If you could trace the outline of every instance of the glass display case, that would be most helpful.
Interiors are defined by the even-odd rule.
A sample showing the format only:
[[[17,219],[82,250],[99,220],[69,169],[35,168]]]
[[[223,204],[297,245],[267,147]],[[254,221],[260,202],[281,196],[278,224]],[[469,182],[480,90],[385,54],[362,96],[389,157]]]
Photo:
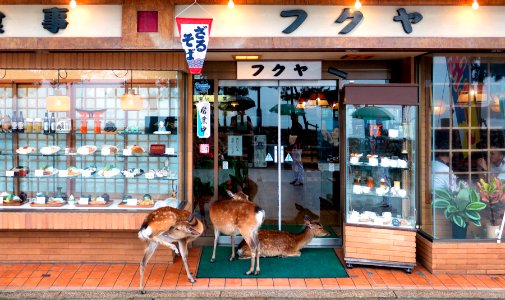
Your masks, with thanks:
[[[345,187],[344,191],[346,208],[344,231],[345,260],[348,267],[357,264],[376,265],[403,268],[410,274],[416,262],[416,189],[418,96],[418,86],[408,84],[388,84],[386,85],[348,85],[344,86],[345,108],[345,145],[341,154]]]
[[[415,152],[416,144],[415,140],[417,107],[404,105],[347,105],[346,110],[347,125],[346,130],[346,191],[347,223],[404,228],[414,228],[416,223],[415,197],[416,159]]]
[[[19,73],[38,84],[14,83],[1,87],[2,105],[1,109],[0,162],[0,210],[53,208],[58,209],[147,209],[166,205],[177,207],[179,203],[178,199],[180,166],[178,129],[179,115],[179,94],[177,72],[161,72],[135,71],[135,78],[127,71],[65,71],[65,83],[60,83],[61,71],[25,71]],[[57,73],[58,83],[46,84],[46,79]],[[137,88],[137,93],[126,93],[127,88]]]

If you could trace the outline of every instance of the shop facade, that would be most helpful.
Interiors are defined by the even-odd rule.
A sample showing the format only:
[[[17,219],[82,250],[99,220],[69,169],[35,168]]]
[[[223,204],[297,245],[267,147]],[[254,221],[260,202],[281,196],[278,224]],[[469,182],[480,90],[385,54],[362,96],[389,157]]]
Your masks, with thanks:
[[[110,13],[109,33],[75,32],[68,36],[26,34],[12,29],[12,19],[4,18],[0,64],[2,121],[9,115],[11,125],[2,136],[3,191],[9,199],[24,192],[32,202],[20,206],[0,205],[1,243],[8,253],[5,261],[104,261],[139,262],[144,246],[136,240],[136,232],[147,212],[155,207],[147,195],[157,203],[197,210],[204,219],[209,203],[228,190],[242,190],[267,211],[266,224],[274,228],[302,225],[305,214],[332,228],[334,236],[314,240],[314,246],[343,247],[349,264],[377,264],[410,269],[417,260],[433,272],[504,274],[504,249],[486,226],[495,225],[503,218],[502,202],[486,204],[486,208],[472,210],[466,235],[456,238],[451,235],[452,214],[432,202],[437,198],[432,178],[446,176],[467,183],[482,199],[490,196],[478,188],[481,177],[487,184],[493,175],[491,168],[481,169],[480,158],[490,165],[492,153],[505,150],[499,143],[503,132],[504,71],[505,25],[488,24],[505,9],[502,3],[482,3],[478,11],[449,1],[409,6],[401,1],[385,7],[373,6],[354,11],[351,4],[331,5],[315,2],[310,5],[261,1],[252,6],[236,2],[235,11],[202,0],[198,5],[182,2],[168,3],[101,1],[81,4],[85,11]],[[174,20],[176,16],[214,18],[206,61],[200,76],[190,76]],[[47,133],[27,129],[28,120],[43,119],[47,110],[49,126],[52,112],[63,130]],[[210,106],[210,135],[200,136],[198,124],[200,102]],[[58,89],[69,96],[69,109],[48,108],[49,97]],[[142,96],[142,107],[130,108],[120,98],[132,87]],[[392,117],[356,117],[358,108],[379,107],[391,113]],[[449,152],[448,169],[436,170],[431,166],[439,152]],[[13,111],[18,121],[23,112],[25,132],[12,132]],[[0,9],[7,16],[20,13],[18,2]],[[261,56],[254,62],[237,61],[234,55]],[[172,261],[172,255],[158,252],[155,261]],[[105,192],[112,200],[111,204],[95,203]],[[67,197],[60,208],[46,200]],[[439,19],[444,16],[459,25],[457,30]],[[480,25],[475,28],[460,20],[467,16]],[[294,134],[294,120],[301,123],[302,131]],[[318,71],[299,75],[305,66]],[[359,94],[365,86],[380,89]],[[76,199],[73,207],[68,204],[70,194]],[[293,72],[275,75],[285,67]],[[381,99],[380,95],[390,95],[399,99]],[[292,23],[305,15],[305,21]],[[256,70],[266,70],[258,77]],[[64,128],[68,118],[68,133]]]

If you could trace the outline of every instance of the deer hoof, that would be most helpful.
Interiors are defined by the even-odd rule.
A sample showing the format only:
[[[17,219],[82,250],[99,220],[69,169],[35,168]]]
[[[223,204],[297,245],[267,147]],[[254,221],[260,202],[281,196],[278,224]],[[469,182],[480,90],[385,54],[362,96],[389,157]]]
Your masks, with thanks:
[[[191,283],[195,283],[197,281],[193,279],[189,279],[190,284]]]
[[[215,259],[213,258],[211,258],[210,262],[213,263],[215,262]]]
[[[254,275],[259,275],[260,273],[260,271],[256,271],[255,270]]]
[[[229,261],[232,262],[235,258],[234,257],[230,257]]]

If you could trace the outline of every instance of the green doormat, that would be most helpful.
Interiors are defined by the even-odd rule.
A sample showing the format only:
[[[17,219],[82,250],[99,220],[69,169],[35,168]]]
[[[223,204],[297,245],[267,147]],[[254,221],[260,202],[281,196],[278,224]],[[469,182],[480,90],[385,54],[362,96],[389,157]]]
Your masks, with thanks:
[[[339,260],[335,252],[332,248],[306,248],[301,250],[302,254],[300,257],[294,257],[284,258],[276,257],[260,258],[260,275],[255,276],[251,275],[244,275],[250,265],[250,259],[241,259],[230,262],[229,258],[231,254],[231,247],[227,246],[219,246],[216,250],[216,262],[210,263],[213,247],[211,246],[204,246],[202,250],[196,277],[199,278],[344,278],[349,277]]]
[[[284,224],[280,226],[282,231],[286,231],[294,233],[299,233],[303,231],[305,227],[305,225],[304,224],[296,225],[291,225],[293,224],[287,225]],[[322,226],[330,233],[330,235],[325,237],[318,237],[321,238],[336,238],[338,237],[334,230],[330,226],[326,225]],[[260,229],[271,230],[278,230],[278,225],[268,224],[262,224],[260,228]]]

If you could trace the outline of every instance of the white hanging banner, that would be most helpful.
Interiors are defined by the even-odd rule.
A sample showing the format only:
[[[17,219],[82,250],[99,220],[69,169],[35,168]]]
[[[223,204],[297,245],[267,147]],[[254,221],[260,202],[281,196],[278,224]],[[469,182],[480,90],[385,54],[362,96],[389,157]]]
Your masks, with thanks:
[[[210,103],[206,101],[202,101],[204,102],[199,102],[196,104],[197,110],[197,136],[200,138],[209,138],[211,133],[210,118]]]
[[[176,20],[182,45],[185,52],[188,65],[191,74],[200,74],[202,69],[208,47],[211,27],[213,19],[211,18],[186,18],[176,17]]]

